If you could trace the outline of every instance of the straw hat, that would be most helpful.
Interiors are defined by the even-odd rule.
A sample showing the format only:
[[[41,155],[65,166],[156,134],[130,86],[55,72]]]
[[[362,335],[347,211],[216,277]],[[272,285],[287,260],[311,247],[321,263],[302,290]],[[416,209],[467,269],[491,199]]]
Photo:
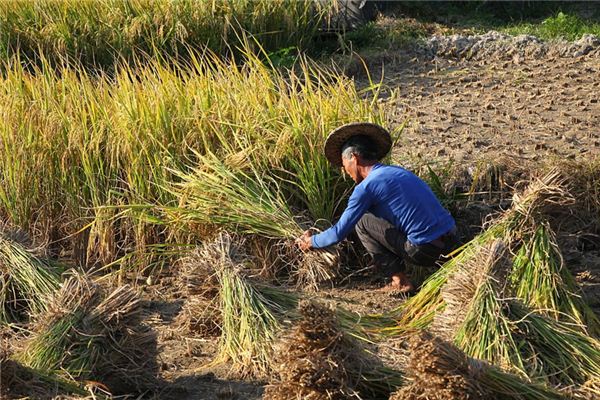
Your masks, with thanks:
[[[347,140],[353,136],[362,135],[369,137],[373,142],[376,149],[376,159],[380,160],[390,151],[392,144],[391,134],[381,126],[371,123],[350,123],[341,126],[332,131],[328,136],[325,142],[324,151],[326,157],[333,165],[338,167],[342,165],[341,156],[342,147]]]

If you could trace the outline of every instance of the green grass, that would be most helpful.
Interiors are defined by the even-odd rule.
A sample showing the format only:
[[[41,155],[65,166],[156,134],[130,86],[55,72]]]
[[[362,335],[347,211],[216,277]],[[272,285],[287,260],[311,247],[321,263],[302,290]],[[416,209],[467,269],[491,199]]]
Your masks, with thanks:
[[[585,34],[592,34],[600,36],[600,23],[584,19],[576,15],[560,12],[553,16],[545,19],[539,23],[522,22],[502,29],[503,32],[513,35],[527,34],[536,36],[542,39],[547,40],[561,38],[569,40],[576,40],[580,38]]]
[[[414,18],[421,26],[441,34],[468,33],[483,33],[494,30],[513,35],[529,34],[534,35],[544,40],[563,38],[570,40],[577,40],[584,34],[591,34],[600,35],[600,13],[597,7],[585,2],[514,1],[502,2],[477,1],[467,2],[456,2],[443,1],[439,2],[399,2],[391,12],[408,21]]]

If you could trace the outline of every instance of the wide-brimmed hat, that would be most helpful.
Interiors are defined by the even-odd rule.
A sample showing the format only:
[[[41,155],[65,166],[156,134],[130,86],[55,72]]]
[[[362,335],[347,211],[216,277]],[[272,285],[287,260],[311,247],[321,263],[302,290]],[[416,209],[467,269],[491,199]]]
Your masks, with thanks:
[[[376,156],[376,160],[382,159],[390,151],[392,144],[391,134],[384,128],[376,124],[370,123],[350,123],[339,127],[332,131],[328,136],[325,142],[324,151],[326,157],[333,165],[338,167],[342,165],[341,155],[342,147],[347,140],[353,136],[362,135],[366,136],[372,140],[375,150]]]

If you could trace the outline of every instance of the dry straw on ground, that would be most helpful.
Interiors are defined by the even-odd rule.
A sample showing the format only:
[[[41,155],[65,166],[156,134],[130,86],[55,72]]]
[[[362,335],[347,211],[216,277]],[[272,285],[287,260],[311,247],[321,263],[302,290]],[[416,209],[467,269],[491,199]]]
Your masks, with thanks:
[[[309,300],[303,300],[297,305],[300,317],[292,331],[287,333],[279,344],[275,360],[275,373],[271,378],[271,383],[266,390],[266,398],[295,400],[296,399],[352,399],[385,398],[403,383],[402,373],[382,365],[381,361],[368,352],[363,342],[359,342],[351,330],[345,327],[346,313]]]

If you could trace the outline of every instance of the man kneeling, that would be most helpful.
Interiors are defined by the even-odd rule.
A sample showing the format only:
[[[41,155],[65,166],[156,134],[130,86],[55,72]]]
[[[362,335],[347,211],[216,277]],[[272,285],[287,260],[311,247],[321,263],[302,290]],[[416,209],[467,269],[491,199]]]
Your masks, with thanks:
[[[452,216],[442,206],[427,184],[411,172],[401,167],[384,165],[378,162],[391,150],[392,141],[389,132],[380,126],[369,123],[352,123],[340,127],[330,133],[325,144],[325,156],[335,166],[343,166],[344,171],[355,181],[356,185],[349,199],[347,207],[336,224],[320,234],[314,235],[307,231],[295,241],[302,250],[331,246],[343,240],[355,228],[358,236],[368,253],[372,256],[374,265],[390,278],[390,283],[384,288],[408,293],[415,288],[405,273],[405,261],[424,266],[432,266],[444,255],[451,251],[456,242],[456,227]]]

